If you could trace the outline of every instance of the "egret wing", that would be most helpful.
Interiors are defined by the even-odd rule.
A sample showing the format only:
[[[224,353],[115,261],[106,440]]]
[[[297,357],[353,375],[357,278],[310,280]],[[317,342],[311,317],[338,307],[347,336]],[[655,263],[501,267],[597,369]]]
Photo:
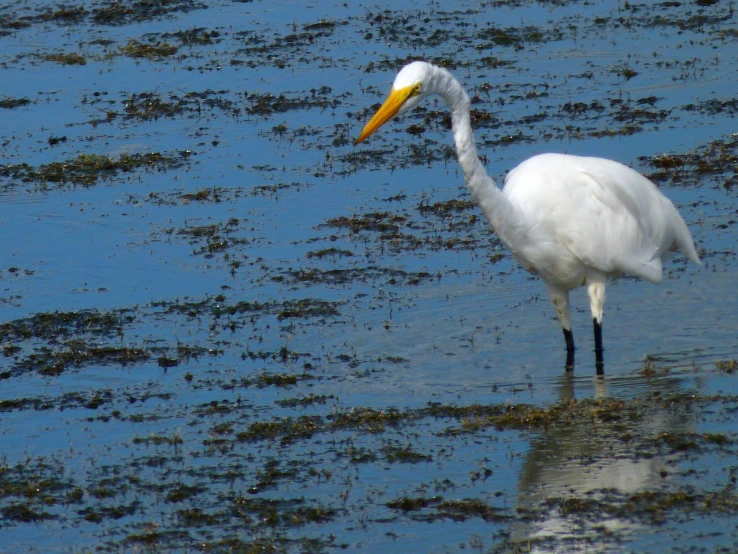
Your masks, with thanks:
[[[686,226],[671,202],[661,194],[653,183],[631,168],[610,160],[595,158],[575,158],[577,184],[571,187],[573,199],[576,204],[575,215],[560,228],[559,240],[586,264],[607,273],[620,272],[636,275],[654,283],[660,282],[662,277],[662,260],[675,243],[675,230]]]

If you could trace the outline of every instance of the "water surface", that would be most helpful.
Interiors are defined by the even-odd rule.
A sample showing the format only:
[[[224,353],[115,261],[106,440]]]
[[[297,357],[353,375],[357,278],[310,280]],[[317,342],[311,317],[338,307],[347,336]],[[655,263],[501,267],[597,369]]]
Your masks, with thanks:
[[[513,2],[350,4],[326,2],[83,2],[72,5],[31,0],[0,8],[1,211],[5,238],[0,275],[2,315],[0,519],[6,552],[176,551],[241,552],[673,551],[735,549],[735,490],[736,214],[736,14],[727,3]],[[411,59],[426,59],[450,68],[473,97],[477,144],[496,180],[530,154],[553,151],[612,157],[645,173],[674,201],[694,235],[704,266],[673,258],[659,287],[625,277],[610,283],[605,311],[606,375],[595,377],[589,308],[583,290],[573,293],[577,367],[567,375],[562,335],[541,282],[520,269],[489,229],[462,184],[442,103],[431,100],[355,149],[352,140],[387,93],[397,70]]]

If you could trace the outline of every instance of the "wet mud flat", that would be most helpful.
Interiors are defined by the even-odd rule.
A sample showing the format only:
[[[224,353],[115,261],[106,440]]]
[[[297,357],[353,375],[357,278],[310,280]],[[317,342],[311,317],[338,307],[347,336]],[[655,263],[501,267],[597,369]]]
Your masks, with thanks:
[[[26,1],[0,8],[0,118],[0,189],[4,242],[0,267],[0,530],[6,552],[623,552],[727,552],[736,549],[738,368],[735,235],[738,140],[735,133],[738,19],[731,4],[718,1],[652,3],[509,2],[356,6],[318,2],[283,7],[257,1],[224,3],[179,0],[120,3]],[[608,289],[606,375],[598,379],[587,361],[587,306],[576,296],[581,362],[567,375],[561,337],[541,284],[517,267],[470,200],[456,167],[445,106],[430,101],[356,149],[351,142],[386,93],[398,68],[417,57],[450,67],[470,91],[478,147],[496,178],[534,152],[561,151],[614,157],[647,174],[675,202],[696,238],[703,268],[675,258],[661,287],[620,278]]]

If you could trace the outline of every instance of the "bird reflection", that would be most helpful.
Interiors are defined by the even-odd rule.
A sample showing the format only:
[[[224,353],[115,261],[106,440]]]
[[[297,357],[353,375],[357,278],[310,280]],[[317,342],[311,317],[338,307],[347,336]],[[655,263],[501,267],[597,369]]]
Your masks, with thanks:
[[[632,519],[604,512],[601,518],[588,514],[560,509],[562,502],[604,498],[608,495],[629,496],[640,492],[662,489],[669,465],[669,455],[644,456],[643,450],[630,443],[630,437],[654,437],[669,433],[690,433],[694,426],[688,415],[672,408],[660,407],[661,403],[652,401],[653,393],[674,393],[682,382],[675,379],[659,381],[658,386],[648,382],[639,406],[648,408],[648,415],[644,418],[642,410],[620,410],[616,408],[604,417],[573,417],[571,422],[551,426],[533,441],[521,470],[518,486],[517,510],[522,514],[532,514],[527,518],[518,518],[509,532],[512,543],[527,545],[533,551],[551,551],[552,544],[566,544],[564,551],[577,551],[579,546],[598,552],[597,536],[603,541],[635,534],[641,526]],[[575,385],[584,383],[568,372],[559,380],[560,402],[575,402]],[[595,378],[594,398],[611,401],[602,405],[611,407],[617,403],[607,395],[608,382],[602,378]],[[626,388],[642,387],[635,376],[633,384],[624,383]]]

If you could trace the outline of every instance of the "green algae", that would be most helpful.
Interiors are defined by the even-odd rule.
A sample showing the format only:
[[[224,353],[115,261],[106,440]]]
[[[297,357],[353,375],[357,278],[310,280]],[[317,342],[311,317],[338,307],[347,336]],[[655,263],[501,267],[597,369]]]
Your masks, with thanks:
[[[134,312],[131,308],[106,312],[95,310],[83,310],[71,312],[49,312],[36,314],[30,317],[0,324],[0,341],[13,341],[33,339],[57,339],[61,337],[73,338],[81,334],[86,334],[106,336],[120,336],[126,326],[131,324],[135,319]]]
[[[431,462],[434,458],[430,455],[415,451],[410,445],[403,446],[395,444],[389,444],[382,447],[381,451],[388,463],[424,463]]]
[[[168,56],[172,56],[177,53],[178,48],[165,42],[158,42],[151,44],[142,43],[132,38],[121,50],[124,55],[134,58],[163,58]]]
[[[75,53],[68,53],[64,54],[47,54],[42,56],[45,61],[57,62],[63,65],[86,65],[87,61],[85,57]]]
[[[53,185],[62,186],[67,185],[89,187],[97,185],[100,181],[111,180],[118,177],[120,173],[128,173],[138,169],[144,169],[160,171],[181,167],[189,156],[188,153],[173,155],[166,155],[154,152],[142,154],[121,154],[116,160],[106,155],[92,154],[80,154],[75,158],[61,162],[54,162],[36,167],[25,164],[0,165],[0,178],[32,184],[45,189]]]

